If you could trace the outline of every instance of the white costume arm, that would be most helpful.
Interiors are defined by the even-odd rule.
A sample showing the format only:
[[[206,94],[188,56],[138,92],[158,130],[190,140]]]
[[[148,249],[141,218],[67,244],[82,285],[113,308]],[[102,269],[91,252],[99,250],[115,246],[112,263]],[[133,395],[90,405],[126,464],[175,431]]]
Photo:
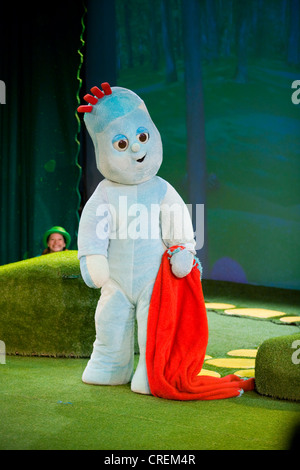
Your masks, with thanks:
[[[179,278],[186,276],[191,270],[193,265],[195,250],[195,243],[192,223],[189,212],[185,203],[173,187],[167,182],[167,192],[161,204],[161,222],[162,238],[165,244],[169,248],[175,245],[180,245],[185,247],[186,249],[173,254],[171,259],[172,271]]]
[[[81,273],[84,281],[89,287],[96,288],[102,287],[109,277],[109,267],[107,259],[107,253],[109,241],[109,236],[111,228],[111,216],[107,199],[105,196],[105,191],[101,190],[101,182],[94,194],[87,203],[82,213],[79,226],[78,241],[78,257],[80,260]]]
[[[97,288],[101,288],[109,278],[110,273],[108,264],[107,257],[103,255],[89,255],[81,258],[80,262],[81,272],[84,280],[86,284],[90,287]]]

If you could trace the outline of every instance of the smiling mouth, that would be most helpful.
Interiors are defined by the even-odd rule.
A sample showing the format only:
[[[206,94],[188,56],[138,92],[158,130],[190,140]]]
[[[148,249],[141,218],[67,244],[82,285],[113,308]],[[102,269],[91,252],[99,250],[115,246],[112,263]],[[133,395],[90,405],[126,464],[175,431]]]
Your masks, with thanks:
[[[142,163],[144,160],[146,156],[146,153],[143,157],[137,160],[136,161],[140,163]]]

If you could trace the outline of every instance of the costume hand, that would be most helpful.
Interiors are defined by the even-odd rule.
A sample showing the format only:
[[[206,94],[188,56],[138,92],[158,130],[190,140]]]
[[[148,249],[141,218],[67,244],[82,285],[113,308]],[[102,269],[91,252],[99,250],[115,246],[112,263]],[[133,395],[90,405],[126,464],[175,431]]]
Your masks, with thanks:
[[[180,251],[173,254],[170,260],[171,266],[172,271],[175,276],[179,278],[183,278],[191,272],[193,266],[194,256],[191,252],[186,249],[184,249]]]
[[[92,287],[101,288],[109,278],[110,275],[108,262],[106,256],[102,255],[87,255],[85,261],[86,269],[91,280],[94,285]]]

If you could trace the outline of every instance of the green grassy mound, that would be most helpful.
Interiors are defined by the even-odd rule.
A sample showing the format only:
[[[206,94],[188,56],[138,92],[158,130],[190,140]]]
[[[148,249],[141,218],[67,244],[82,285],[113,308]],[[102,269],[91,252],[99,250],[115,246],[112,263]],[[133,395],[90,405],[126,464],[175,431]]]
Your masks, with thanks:
[[[256,386],[258,393],[275,398],[300,401],[300,332],[292,335],[271,338],[263,342],[259,348],[257,353],[255,369]]]
[[[42,256],[6,265],[0,267],[0,338],[5,344],[7,354],[86,357],[90,355],[95,336],[94,319],[95,310],[101,291],[89,288],[85,285],[81,277],[77,251],[67,251],[54,254]]]

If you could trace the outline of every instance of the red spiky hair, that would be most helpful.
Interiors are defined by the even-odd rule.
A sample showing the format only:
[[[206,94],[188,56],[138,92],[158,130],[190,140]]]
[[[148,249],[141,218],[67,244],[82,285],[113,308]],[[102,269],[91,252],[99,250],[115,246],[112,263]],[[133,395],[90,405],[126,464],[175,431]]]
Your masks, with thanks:
[[[103,91],[101,90],[96,86],[92,87],[90,91],[94,94],[93,95],[89,94],[84,95],[84,100],[90,104],[88,105],[82,105],[77,108],[77,111],[81,113],[85,113],[86,112],[90,113],[92,111],[93,107],[98,101],[98,100],[103,98],[105,95],[109,95],[113,93],[109,84],[109,83],[105,82],[101,84]]]

